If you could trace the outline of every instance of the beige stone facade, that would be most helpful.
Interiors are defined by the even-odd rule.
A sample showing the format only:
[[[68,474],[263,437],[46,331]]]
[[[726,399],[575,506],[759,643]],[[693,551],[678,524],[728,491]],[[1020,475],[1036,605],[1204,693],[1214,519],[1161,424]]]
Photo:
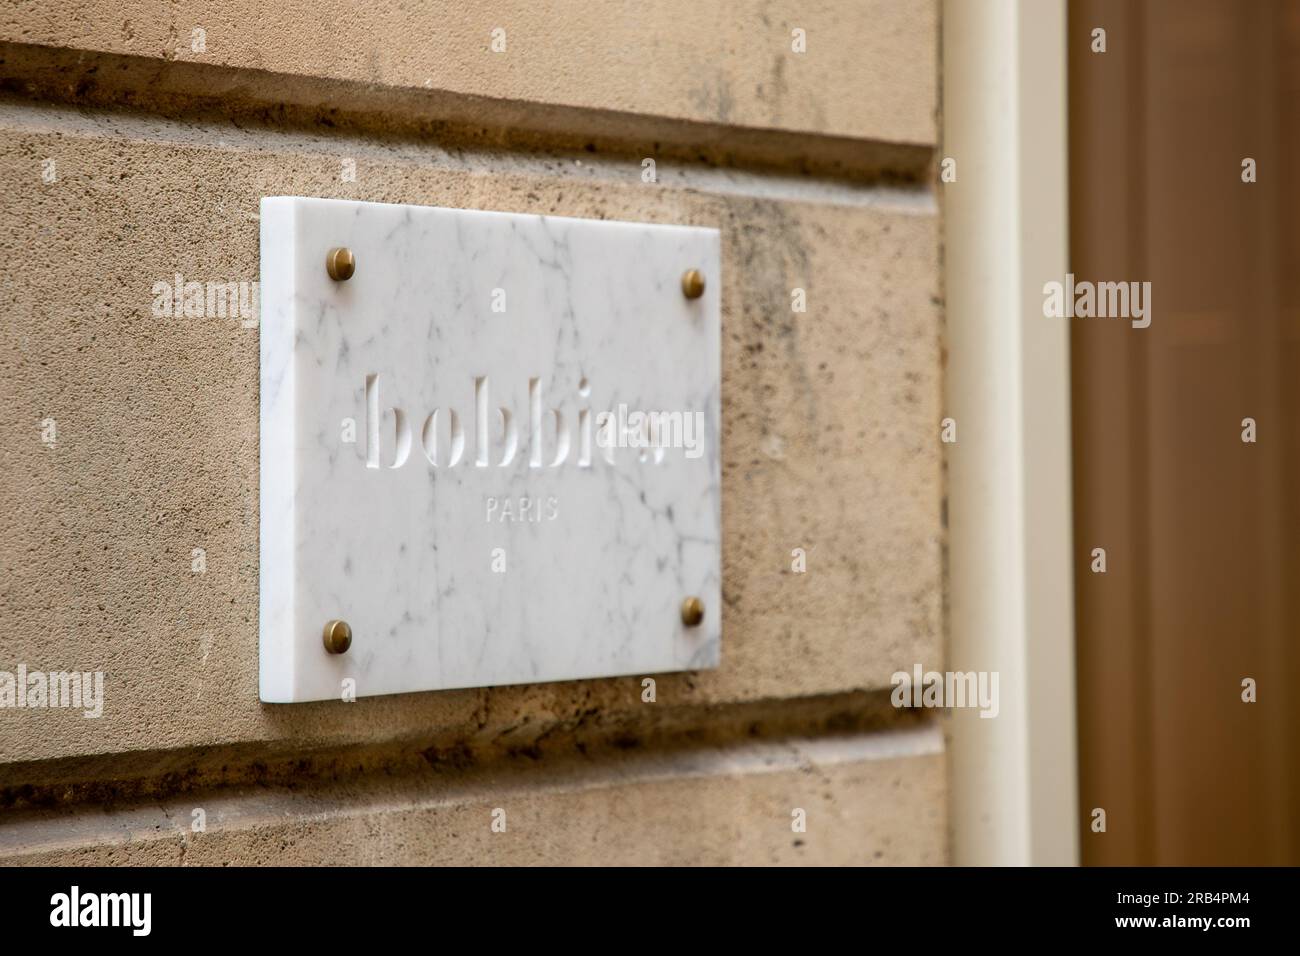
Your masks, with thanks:
[[[889,706],[890,674],[944,661],[944,484],[939,428],[944,357],[939,213],[935,195],[939,24],[935,2],[577,3],[226,2],[88,2],[10,4],[0,14],[0,244],[5,260],[0,336],[1,669],[103,671],[103,717],[68,709],[0,709],[0,861],[47,863],[944,863],[948,857],[947,759],[939,724]],[[718,671],[658,676],[655,703],[644,703],[638,677],[282,706],[258,703],[258,328],[237,318],[155,318],[151,288],[158,280],[257,281],[259,198],[285,194],[716,226],[723,242],[723,661]],[[791,572],[792,549],[807,549],[807,573]],[[792,289],[806,289],[807,313],[791,312]],[[643,159],[655,158],[658,182],[643,182]],[[806,53],[792,51],[792,30],[806,30]],[[806,811],[806,833],[791,830],[794,810]]]

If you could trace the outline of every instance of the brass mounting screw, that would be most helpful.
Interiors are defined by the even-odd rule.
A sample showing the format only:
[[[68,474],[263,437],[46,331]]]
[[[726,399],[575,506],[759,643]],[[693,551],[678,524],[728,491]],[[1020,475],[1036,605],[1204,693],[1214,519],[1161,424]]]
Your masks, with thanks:
[[[704,615],[704,606],[699,598],[693,596],[685,599],[681,606],[681,617],[684,625],[691,627],[697,626],[702,622]]]
[[[705,287],[705,280],[703,274],[697,269],[691,269],[683,273],[681,283],[683,294],[689,299],[699,298],[703,294]]]
[[[346,652],[351,645],[352,635],[350,627],[345,621],[335,619],[326,623],[323,633],[323,640],[326,650],[332,654],[341,654]]]
[[[355,257],[351,250],[345,247],[334,247],[327,252],[326,261],[327,272],[332,280],[339,281],[345,281],[351,278],[355,271]]]

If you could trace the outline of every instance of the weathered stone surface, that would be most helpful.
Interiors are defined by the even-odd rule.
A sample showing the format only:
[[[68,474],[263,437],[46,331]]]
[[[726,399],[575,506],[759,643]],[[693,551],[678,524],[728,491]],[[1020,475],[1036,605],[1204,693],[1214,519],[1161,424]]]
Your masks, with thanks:
[[[658,706],[774,699],[887,686],[891,671],[941,659],[941,606],[940,327],[937,219],[929,203],[870,189],[756,186],[728,175],[652,185],[641,183],[638,166],[600,160],[509,161],[429,156],[420,148],[110,118],[25,108],[0,110],[0,175],[15,186],[0,194],[8,268],[0,301],[0,396],[9,412],[0,426],[0,512],[6,515],[3,555],[6,668],[103,670],[107,678],[104,717],[94,721],[64,710],[7,711],[0,722],[0,763],[76,755],[257,742],[296,748],[349,741],[381,741],[446,732],[493,734],[526,722],[539,733],[558,720],[643,708],[639,679],[604,680],[277,707],[257,701],[258,333],[236,319],[154,317],[152,285],[160,280],[253,281],[258,278],[258,199],[267,194],[301,194],[716,226],[723,234],[724,659],[718,672],[658,677]],[[42,445],[40,422],[57,420],[56,447]],[[793,548],[807,548],[807,574],[791,573]],[[340,182],[341,159],[356,158],[357,182]],[[794,288],[807,290],[808,312],[790,309]],[[191,573],[194,548],[205,549],[206,572]],[[56,161],[57,182],[42,182],[44,159]]]
[[[7,864],[82,865],[272,865],[346,864],[515,865],[941,864],[947,861],[946,772],[938,730],[925,728],[863,737],[798,740],[678,754],[592,761],[512,775],[508,769],[469,773],[450,786],[433,775],[297,791],[264,790],[210,794],[104,812],[90,808],[74,814],[29,814],[0,827],[0,859]],[[795,809],[804,810],[805,832],[794,832]],[[204,832],[193,832],[197,808],[203,811]],[[494,810],[506,829],[493,832]]]
[[[360,7],[346,0],[284,0],[271,7],[256,0],[122,0],[69,0],[56,4],[22,0],[0,11],[0,41],[177,63],[208,64],[246,78],[225,90],[274,84],[278,78],[359,83],[388,95],[417,90],[438,101],[445,115],[505,126],[529,120],[539,107],[569,108],[819,136],[925,144],[937,143],[938,9],[934,0],[821,0],[815,3],[784,4],[750,0],[711,5],[675,0],[605,4],[503,0],[489,4],[439,0],[415,4],[381,0]],[[793,52],[794,29],[805,31],[806,53]],[[493,52],[493,30],[504,30],[505,51]],[[159,75],[158,85],[175,90],[172,78]]]

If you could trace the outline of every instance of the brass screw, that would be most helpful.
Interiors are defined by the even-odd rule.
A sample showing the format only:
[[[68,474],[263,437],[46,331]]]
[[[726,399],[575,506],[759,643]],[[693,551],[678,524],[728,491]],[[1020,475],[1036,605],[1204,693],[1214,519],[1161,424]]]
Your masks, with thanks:
[[[681,615],[683,623],[688,627],[698,626],[702,622],[704,615],[704,606],[699,598],[693,596],[685,599],[681,606]]]
[[[703,294],[705,287],[705,280],[703,275],[698,269],[690,269],[683,274],[681,284],[684,295],[689,299],[699,298]]]
[[[345,247],[334,247],[327,252],[326,261],[327,271],[331,279],[338,281],[345,281],[351,278],[355,270],[355,257],[351,250]]]
[[[341,654],[346,652],[350,647],[352,636],[351,628],[345,621],[335,619],[326,623],[323,633],[324,646],[330,654]]]

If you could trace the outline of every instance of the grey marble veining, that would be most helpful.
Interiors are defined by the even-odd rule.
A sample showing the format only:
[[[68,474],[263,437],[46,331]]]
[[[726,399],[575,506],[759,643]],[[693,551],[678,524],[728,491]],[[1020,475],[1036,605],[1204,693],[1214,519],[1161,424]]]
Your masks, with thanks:
[[[720,655],[720,316],[719,235],[711,229],[273,196],[262,201],[260,678],[263,701],[285,702],[394,693],[714,667]],[[329,619],[347,620],[355,636],[347,654],[327,654],[320,634]],[[647,432],[620,425],[648,412],[665,412],[659,448],[634,448]],[[326,252],[346,245],[357,257],[354,277],[337,283],[325,273]],[[706,275],[705,293],[694,301],[682,294],[681,275],[693,267]],[[698,627],[684,626],[679,604],[694,594],[706,609]]]

